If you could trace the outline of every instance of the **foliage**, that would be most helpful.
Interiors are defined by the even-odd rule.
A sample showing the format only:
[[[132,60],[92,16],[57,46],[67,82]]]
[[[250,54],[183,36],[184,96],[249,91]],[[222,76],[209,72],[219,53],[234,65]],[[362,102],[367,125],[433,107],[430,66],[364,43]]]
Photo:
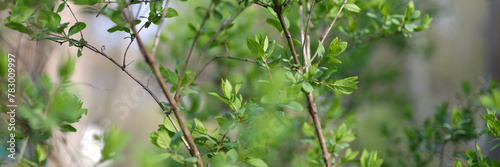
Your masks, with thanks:
[[[152,95],[166,114],[164,122],[148,136],[152,144],[163,151],[152,158],[157,162],[172,163],[185,166],[210,164],[214,166],[240,166],[244,164],[254,166],[279,166],[281,161],[275,161],[276,157],[299,161],[306,166],[337,166],[358,163],[363,167],[380,167],[384,161],[378,151],[367,151],[365,148],[358,159],[359,152],[350,148],[350,143],[355,140],[356,134],[348,128],[346,114],[341,112],[341,97],[352,93],[358,89],[358,77],[350,75],[342,78],[335,74],[342,63],[340,59],[346,50],[388,36],[402,34],[408,38],[412,32],[429,29],[432,18],[416,9],[413,0],[403,6],[391,6],[387,1],[368,1],[334,0],[330,1],[236,0],[216,0],[196,4],[192,18],[177,22],[178,37],[157,36],[150,52],[141,39],[139,32],[144,28],[150,28],[151,24],[162,26],[163,18],[188,17],[189,13],[179,13],[162,1],[149,2],[120,0],[116,1],[91,0],[55,1],[47,0],[32,2],[16,0],[4,26],[28,35],[34,40],[48,40],[78,48],[77,57],[82,56],[84,47],[103,56],[125,72]],[[20,113],[27,120],[33,136],[38,136],[40,143],[50,137],[50,128],[56,124],[63,131],[77,131],[70,124],[78,121],[87,110],[81,108],[82,102],[64,89],[74,66],[73,61],[67,61],[61,68],[59,74],[63,81],[57,89],[51,91],[52,85],[46,75],[33,86],[28,78],[24,83],[26,92],[35,105],[30,105],[28,99]],[[130,74],[124,60],[122,65],[85,40],[83,31],[88,25],[78,20],[71,9],[75,5],[82,5],[95,15],[108,17],[115,25],[106,31],[110,33],[125,32],[131,44],[136,40],[146,61],[136,65],[144,71],[152,71],[168,101],[160,102],[150,90]],[[222,94],[203,90],[201,86],[194,84],[196,77],[202,73],[205,67],[196,73],[199,62],[204,54],[211,55],[228,55],[223,58],[253,62],[253,66],[266,70],[268,76],[258,75],[260,69],[255,68],[251,78],[244,83],[232,84],[232,77],[222,75]],[[475,137],[471,132],[470,110],[454,110],[451,119],[444,106],[436,115],[433,121],[426,121],[424,135],[418,129],[406,131],[411,140],[423,135],[439,143],[454,142]],[[237,17],[252,6],[259,6],[258,10],[270,13],[260,18],[277,30],[264,33],[247,34],[233,27],[243,28],[252,23],[241,18],[239,23]],[[195,114],[199,104],[194,96],[211,95],[227,105],[229,113],[214,112],[215,118],[205,117]],[[103,137],[104,145],[101,162],[110,159],[125,145],[126,137],[116,129],[112,129]],[[314,99],[324,96],[334,96],[334,104],[317,109]],[[130,5],[149,5],[149,11],[146,15],[130,14]],[[69,9],[77,23],[62,22],[60,12]],[[280,155],[285,142],[304,144],[301,148],[288,148],[289,154]],[[194,68],[187,69],[193,49],[200,53]],[[37,161],[43,160],[47,153],[46,146],[36,147]],[[178,63],[172,68],[166,68],[165,59],[179,62],[187,52],[185,63]],[[207,118],[217,121],[218,127],[208,130],[203,122]],[[170,44],[171,51],[157,51],[159,38],[163,44]],[[415,140],[409,149],[415,149],[422,143],[433,145],[432,141]],[[320,30],[323,25],[327,27],[322,38],[309,30]],[[332,28],[340,33],[334,39],[326,38]],[[182,100],[185,96],[194,102],[190,107]],[[185,121],[180,111],[186,111],[191,121]],[[254,55],[251,59],[230,56],[232,55]],[[312,123],[306,122],[307,112],[312,119]],[[314,8],[303,11],[304,5]],[[170,89],[165,89],[165,83],[171,84]],[[332,123],[336,125],[327,127],[325,123]],[[305,154],[294,152],[306,150]],[[437,131],[431,131],[436,128],[442,128]],[[174,113],[174,120],[169,113]],[[191,46],[186,42],[192,40]],[[331,132],[326,135],[323,130]]]
[[[500,110],[500,89],[498,89],[498,82],[492,80],[489,85],[488,92],[484,95],[479,98],[482,106],[486,107],[486,114],[480,116],[485,123],[486,128],[482,130],[479,135],[489,134],[487,135],[494,138],[487,142],[496,144],[487,151],[490,152],[498,148],[500,139],[500,122],[495,114],[497,112]],[[476,141],[474,150],[466,149],[466,155],[458,154],[458,156],[466,160],[468,167],[476,166],[481,167],[487,167],[496,166],[500,165],[500,162],[487,156],[483,156],[483,151],[478,145]],[[455,160],[455,167],[465,167],[465,164],[457,158]]]

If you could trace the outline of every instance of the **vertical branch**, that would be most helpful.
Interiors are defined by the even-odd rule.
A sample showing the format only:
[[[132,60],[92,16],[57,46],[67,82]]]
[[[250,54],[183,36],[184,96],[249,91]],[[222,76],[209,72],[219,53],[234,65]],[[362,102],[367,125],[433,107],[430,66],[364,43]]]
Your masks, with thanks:
[[[331,164],[330,155],[326,146],[326,143],[323,134],[320,120],[318,114],[316,106],[314,103],[313,96],[313,92],[310,92],[310,93],[306,95],[308,106],[309,113],[311,116],[313,120],[317,137],[323,154],[322,158],[324,159],[326,167],[331,167]],[[299,64],[298,58],[294,47],[290,32],[289,31],[286,27],[282,13],[282,7],[279,3],[278,0],[273,0],[275,6],[274,9],[276,12],[278,16],[286,36],[293,56],[296,63]]]
[[[146,62],[152,69],[156,79],[168,101],[170,105],[170,107],[174,114],[180,126],[184,136],[186,139],[191,149],[189,149],[191,155],[197,158],[196,166],[200,167],[204,167],[202,161],[200,154],[188,129],[181,114],[176,102],[165,83],[158,66],[155,57],[150,54],[139,35],[137,34],[137,30],[134,25],[134,20],[132,19],[124,18],[132,24],[131,28],[136,37],[136,40],[139,46],[141,52],[146,60]]]
[[[275,4],[274,9],[274,10],[277,14],[281,25],[285,34],[288,43],[294,59],[295,63],[296,64],[300,65],[300,62],[297,55],[296,51],[294,47],[292,38],[290,33],[286,25],[282,12],[282,7],[278,0],[273,0],[274,4]]]
[[[166,16],[168,9],[169,11],[168,5],[170,1],[171,0],[166,0],[165,7],[164,7],[162,15],[160,19],[160,22],[157,29],[155,37],[153,46],[151,55],[154,56],[156,56],[156,53],[159,42],[160,36],[161,34],[164,21],[164,19]]]

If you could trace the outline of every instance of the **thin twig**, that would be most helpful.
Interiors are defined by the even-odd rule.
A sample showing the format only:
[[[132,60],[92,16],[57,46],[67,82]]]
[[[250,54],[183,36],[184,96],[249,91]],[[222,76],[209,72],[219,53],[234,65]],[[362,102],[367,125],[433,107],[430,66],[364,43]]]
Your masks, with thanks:
[[[186,59],[182,70],[180,74],[177,86],[177,89],[174,95],[174,98],[178,98],[177,97],[179,93],[182,82],[184,76],[190,59],[195,45],[199,37],[204,26],[210,15],[211,8],[213,4],[211,0],[209,6],[201,23],[200,27],[197,32],[194,38],[190,48]],[[179,101],[180,97],[179,99],[176,99],[176,101]]]
[[[324,45],[323,44],[328,34],[332,28],[338,17],[343,9],[345,5],[348,0],[345,0],[341,6],[339,10],[334,19],[330,25],[327,29],[325,33],[323,34],[320,45]],[[315,59],[314,58],[318,55],[318,51],[316,51],[314,55],[311,60],[311,61]]]
[[[227,131],[223,136],[220,142],[216,151],[217,152],[219,152],[221,146],[223,142],[223,141],[225,138],[227,134]]]
[[[155,56],[151,56],[145,45],[140,37],[137,33],[137,30],[133,24],[134,20],[124,18],[133,25],[131,27],[135,36],[141,52],[149,65],[152,69],[156,79],[158,83],[161,87],[170,105],[170,107],[178,121],[179,125],[180,126],[184,136],[186,139],[191,149],[189,149],[191,155],[197,158],[196,166],[203,167],[202,159],[196,145],[195,144],[189,130],[186,126],[184,119],[183,119],[178,106],[169,89],[164,81],[164,79],[161,74],[156,60]]]
[[[80,23],[79,22],[71,8],[67,2],[68,1],[63,1],[67,4],[66,5],[70,11],[72,15],[76,21],[78,23]],[[84,38],[83,35],[82,30],[80,26],[80,24],[78,24],[79,31],[80,34],[82,39]]]
[[[26,149],[27,144],[30,138],[30,136],[26,136],[28,137],[23,141],[19,155],[18,160],[18,164],[20,164],[23,157],[23,155]]]
[[[201,51],[200,53],[193,69],[195,72],[200,62],[201,58],[210,45],[216,38],[227,26],[228,25],[232,23],[239,14],[245,10],[248,6],[246,6],[237,11],[237,12],[233,18],[231,13],[229,15],[219,29],[210,39],[205,45]],[[182,93],[176,100],[178,102],[181,100],[184,95],[187,89],[184,89]],[[188,81],[192,79],[194,74],[193,71],[190,75],[190,78],[189,76]],[[240,1],[238,4],[238,6],[242,4]],[[189,81],[186,86],[185,87],[189,86]]]
[[[164,21],[164,19],[166,16],[168,9],[169,11],[168,5],[170,1],[171,0],[166,0],[165,7],[164,7],[162,15],[160,19],[160,22],[157,29],[155,37],[151,54],[152,56],[156,56],[157,46],[158,48],[159,41],[161,34]]]

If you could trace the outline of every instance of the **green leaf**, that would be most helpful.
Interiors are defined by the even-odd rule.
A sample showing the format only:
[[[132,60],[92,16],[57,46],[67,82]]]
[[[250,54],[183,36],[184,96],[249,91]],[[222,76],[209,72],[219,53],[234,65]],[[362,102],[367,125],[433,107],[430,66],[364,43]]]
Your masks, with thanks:
[[[168,8],[165,18],[170,18],[178,16],[178,12],[174,9],[172,8]]]
[[[60,130],[63,132],[75,132],[78,130],[72,126],[68,124],[61,124],[63,125],[59,125]]]
[[[22,33],[30,33],[30,31],[27,27],[22,24],[13,22],[7,22],[9,23],[5,24],[5,26],[11,29],[18,31]]]
[[[292,39],[293,41],[294,46],[298,46],[301,45],[301,42],[295,39]]]
[[[210,92],[209,94],[216,97],[221,100],[225,102],[226,104],[231,105],[232,103],[228,100],[230,99],[221,96],[214,92]]]
[[[456,167],[466,167],[464,163],[462,162],[457,158],[455,158],[454,165]]]
[[[219,11],[214,9],[212,12],[214,17],[218,20],[221,20],[223,16],[222,15]]]
[[[47,158],[48,154],[48,149],[47,145],[45,145],[37,144],[35,151],[36,158],[39,163],[41,163]]]
[[[108,29],[107,32],[112,33],[118,31],[123,31],[129,33],[130,33],[130,29],[128,27],[120,26],[116,25],[118,26],[115,26],[111,28]]]
[[[61,66],[59,68],[59,75],[61,79],[65,80],[69,78],[73,72],[74,71],[75,63],[71,58],[68,58],[65,63],[61,63]]]
[[[193,163],[197,162],[197,158],[195,157],[190,157],[182,160],[185,162],[188,162]]]
[[[67,36],[68,34],[68,37],[72,35],[77,33],[86,28],[86,24],[82,22],[79,22],[75,24],[76,25],[71,26],[69,30]]]
[[[352,12],[359,13],[361,9],[355,4],[345,4],[344,8],[349,11]]]
[[[323,45],[319,39],[318,42],[318,46],[317,50],[320,61],[321,60],[325,52],[325,49]]]
[[[288,71],[285,73],[288,80],[293,84],[297,82],[297,81],[293,74],[291,73],[293,72]]]
[[[250,157],[246,159],[243,162],[246,164],[251,165],[257,167],[267,167],[267,164],[262,160],[258,158],[254,158]]]
[[[299,103],[295,101],[292,101],[292,102],[285,105],[285,107],[287,107],[296,111],[303,111],[303,106]]]
[[[58,33],[62,33],[64,30],[69,24],[69,22],[67,22],[60,24],[60,25],[56,31]]]
[[[194,131],[198,132],[202,134],[207,134],[207,130],[206,128],[200,120],[196,118],[194,118],[195,127]]]
[[[102,161],[107,160],[112,158],[117,155],[117,154],[125,145],[127,143],[128,137],[127,135],[120,131],[116,128],[113,127],[105,134],[103,139],[104,143],[104,147],[101,152],[102,156],[101,162]]]
[[[176,133],[177,131],[170,120],[167,116],[165,116],[163,121],[163,125],[167,130],[171,132]],[[177,120],[174,119],[174,121],[177,127],[179,127],[179,122],[178,124]]]
[[[165,68],[164,66],[160,65],[160,73],[161,73],[163,78],[167,80],[167,82],[171,83],[174,87],[176,87],[178,83],[179,78],[178,77],[174,72],[169,69]]]
[[[246,152],[246,156],[248,157],[261,158],[265,157],[269,152],[269,151],[265,146],[259,145],[254,145],[252,146],[247,148]]]
[[[155,142],[158,147],[162,149],[168,149],[170,145],[171,139],[169,135],[167,130],[162,128],[158,131],[156,140]]]
[[[232,149],[226,152],[226,163],[233,164],[237,162],[239,158],[238,152],[234,149]],[[247,151],[247,155],[250,154],[252,154],[252,150],[248,149]],[[259,152],[260,155],[265,155],[268,153],[265,153]]]
[[[157,144],[158,135],[158,132],[152,132],[148,137],[148,138],[152,144],[159,148],[161,147]]]
[[[302,89],[305,93],[309,93],[313,91],[315,89],[307,82],[302,82],[301,86],[302,84]]]
[[[411,0],[408,4],[408,5],[405,11],[405,16],[404,14],[405,21],[408,21],[413,14],[413,13],[415,9],[414,2],[412,1]]]
[[[111,3],[108,3],[102,7],[100,11],[96,14],[96,18],[105,10],[107,9],[107,6]]]
[[[250,48],[251,53],[259,57],[263,57],[265,52],[264,51],[261,46],[258,42],[250,38],[247,38],[247,46],[249,50]]]
[[[266,18],[266,23],[267,23],[271,25],[276,28],[279,32],[282,32],[283,30],[279,21],[275,19],[272,19],[268,18],[267,20]]]
[[[64,2],[59,5],[57,10],[56,13],[60,13],[63,9],[64,11],[65,5],[66,7],[66,2]]]
[[[40,21],[40,23],[47,27],[48,30],[53,32],[57,32],[57,28],[58,28],[60,24],[61,18],[58,14],[51,11],[44,10],[40,10],[40,11],[38,14],[38,21]]]
[[[77,52],[77,57],[78,57],[82,56],[82,52],[80,48],[79,48]]]
[[[478,155],[480,161],[481,160],[482,162],[483,158],[482,151],[480,147],[477,145],[477,140],[475,145],[476,151]]]
[[[356,76],[352,77],[351,77],[340,80],[335,81],[332,85],[333,85],[334,90],[336,90],[345,94],[350,94],[355,90],[357,90],[357,86],[356,84],[360,81],[356,81],[358,77]]]
[[[152,1],[152,3],[151,1],[149,5],[150,9],[150,16],[152,15],[156,15],[157,13],[161,13],[163,8],[163,1]]]
[[[170,145],[170,149],[175,152],[176,151],[177,151],[181,142],[181,139],[183,135],[183,132],[182,131],[178,131],[172,138]]]
[[[222,115],[224,116],[219,116],[214,118],[217,120],[219,126],[222,130],[226,130],[226,131],[230,128],[234,121],[235,117],[235,116],[229,113],[225,113],[225,114]]]
[[[161,153],[159,154],[158,154],[152,157],[151,160],[151,161],[156,162],[160,162],[165,160],[171,157],[173,155],[170,153]]]
[[[60,89],[60,90],[56,91],[53,96],[48,114],[49,117],[58,121],[70,123],[77,122],[81,118],[83,114],[86,114],[87,110],[82,108],[83,103],[74,95]]]
[[[9,22],[19,23],[23,23],[24,22],[30,17],[33,12],[33,7],[32,7],[28,5],[24,5],[20,3],[18,3],[12,7],[9,18]]]
[[[327,56],[329,57],[333,57],[337,56],[343,52],[344,52],[347,47],[347,42],[341,42],[338,38],[338,37],[333,40],[332,41],[329,46]]]
[[[237,83],[234,88],[234,93],[237,94],[241,88],[243,84],[243,82],[239,82],[241,83]]]
[[[315,136],[316,132],[315,134],[315,130],[313,126],[306,122],[304,122],[301,129],[303,133],[307,136]]]
[[[94,5],[100,1],[98,0],[71,0],[73,1],[75,5]]]
[[[211,166],[216,167],[225,167],[226,165],[226,156],[224,152],[219,152],[217,153],[212,157]]]
[[[231,98],[233,94],[233,89],[231,84],[226,78],[225,82],[223,79],[222,82],[222,88],[224,96],[229,99],[233,99]]]

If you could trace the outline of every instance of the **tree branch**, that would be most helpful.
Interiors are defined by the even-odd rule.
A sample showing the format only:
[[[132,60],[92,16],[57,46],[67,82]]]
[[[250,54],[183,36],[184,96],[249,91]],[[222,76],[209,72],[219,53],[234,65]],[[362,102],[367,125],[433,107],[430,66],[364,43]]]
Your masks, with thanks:
[[[202,161],[200,154],[186,125],[175,100],[171,94],[160,72],[155,56],[150,54],[145,45],[140,37],[137,33],[137,30],[134,24],[134,20],[132,19],[124,18],[132,25],[131,28],[134,33],[137,42],[140,50],[147,62],[152,69],[156,79],[158,83],[161,87],[170,105],[170,107],[178,121],[179,125],[180,126],[184,136],[186,138],[188,145],[192,148],[188,150],[192,156],[197,158],[196,166],[200,167],[204,167]]]
[[[277,14],[282,27],[284,31],[293,57],[296,65],[297,64],[300,65],[300,64],[296,51],[294,47],[292,38],[290,33],[286,25],[282,12],[282,8],[281,4],[279,4],[278,0],[273,0],[273,1],[275,5],[274,10]]]
[[[174,98],[178,98],[177,97],[179,93],[182,82],[184,76],[190,59],[195,45],[199,37],[204,26],[210,15],[210,11],[213,3],[211,0],[208,8],[203,19],[199,29],[196,34],[193,40],[192,44],[190,48],[183,68],[178,80],[177,89],[174,95]],[[179,99],[176,99],[176,101],[180,101]]]
[[[104,52],[100,51],[93,46],[89,44],[80,42],[80,41],[70,38],[68,39],[71,41],[77,43],[83,46],[92,51],[101,55],[106,58],[118,67],[137,83],[145,90],[147,91],[166,115],[169,120],[173,125],[176,131],[180,131],[177,125],[173,119],[170,114],[166,109],[161,102],[153,92],[145,85],[141,82],[126,69],[126,65],[121,66],[120,64],[106,54]],[[183,137],[182,140],[185,146],[189,149],[191,148],[187,142]],[[53,41],[62,44],[63,42],[52,40]],[[61,38],[65,37],[61,37],[57,36],[57,37]]]
[[[322,159],[323,158],[324,159],[326,167],[331,167],[330,155],[328,152],[322,131],[322,129],[316,106],[314,103],[313,98],[313,92],[310,92],[310,93],[306,95],[308,105],[309,113],[311,116],[313,120],[316,132],[321,149],[323,153]],[[282,7],[279,3],[278,0],[273,0],[273,1],[275,5],[274,9],[278,16],[281,24],[286,36],[293,56],[296,63],[300,64],[298,60],[291,36],[289,31],[286,27],[282,13]]]

